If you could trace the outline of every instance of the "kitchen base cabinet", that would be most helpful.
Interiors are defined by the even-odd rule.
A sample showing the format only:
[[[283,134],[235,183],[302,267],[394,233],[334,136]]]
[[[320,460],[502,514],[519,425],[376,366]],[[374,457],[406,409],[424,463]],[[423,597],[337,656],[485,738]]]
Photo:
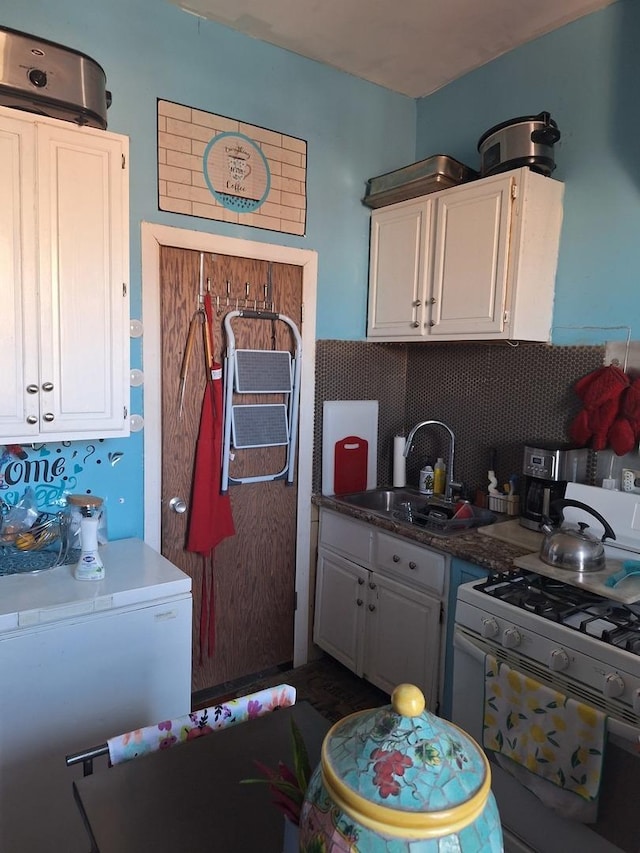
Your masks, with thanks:
[[[359,675],[362,675],[361,663],[364,640],[364,631],[366,584],[370,572],[339,556],[320,550],[318,556],[314,626],[314,642],[345,666]]]
[[[363,670],[364,677],[378,687],[390,694],[399,683],[411,683],[420,687],[425,696],[427,708],[432,711],[437,711],[438,682],[440,651],[440,601],[373,572],[369,581],[369,592],[367,603],[364,665]]]
[[[446,556],[323,508],[320,513],[320,529],[313,638],[316,644],[354,672],[390,694],[400,682],[413,682],[424,692],[428,707],[435,712],[438,708],[441,649],[441,602],[445,587]]]
[[[446,620],[445,651],[445,660],[443,686],[442,716],[450,720],[452,707],[453,669],[453,639],[457,593],[458,587],[463,584],[475,580],[482,580],[487,577],[488,571],[481,567],[453,557],[451,563],[450,580]]]

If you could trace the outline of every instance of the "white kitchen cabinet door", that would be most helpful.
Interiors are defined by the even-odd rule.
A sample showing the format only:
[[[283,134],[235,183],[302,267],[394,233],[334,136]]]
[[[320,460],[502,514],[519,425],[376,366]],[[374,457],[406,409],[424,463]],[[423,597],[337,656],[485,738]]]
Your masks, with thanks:
[[[0,243],[6,247],[0,256],[3,303],[14,308],[9,322],[13,348],[9,372],[0,377],[0,437],[9,442],[51,441],[121,436],[129,434],[128,239],[128,138],[33,115],[16,122],[15,111],[0,108],[0,138],[3,186],[12,186],[10,203],[0,215]]]
[[[7,438],[24,432],[27,417],[38,417],[38,396],[24,392],[28,384],[38,373],[38,362],[36,280],[36,250],[33,220],[35,207],[34,174],[35,126],[32,122],[18,118],[15,112],[0,122],[0,185],[2,189],[2,203],[0,207],[0,293],[3,307],[2,334],[0,338],[0,437]]]
[[[428,270],[427,244],[431,227],[431,199],[397,204],[372,212],[371,226],[368,328],[367,335],[372,338],[381,337],[395,340],[420,338],[424,333],[425,310]]]
[[[367,583],[369,572],[345,559],[321,548],[318,557],[317,569],[314,626],[314,642],[340,662],[358,675],[362,675],[362,660],[364,648],[364,624],[366,608]]]
[[[67,439],[120,435],[128,433],[128,339],[124,333],[128,319],[128,196],[123,178],[126,152],[123,138],[96,132],[88,136],[61,125],[43,125],[38,127],[38,195],[40,279],[40,333],[41,431],[47,438],[64,435]]]
[[[436,203],[432,303],[429,325],[430,336],[486,337],[501,333],[505,326],[505,312],[512,203],[511,194],[514,183],[512,178],[501,176],[495,179],[474,183],[452,192],[439,194]]]
[[[365,655],[363,670],[364,677],[389,694],[399,683],[411,683],[417,685],[424,693],[428,710],[437,711],[440,650],[440,600],[379,575],[371,573],[367,612]]]

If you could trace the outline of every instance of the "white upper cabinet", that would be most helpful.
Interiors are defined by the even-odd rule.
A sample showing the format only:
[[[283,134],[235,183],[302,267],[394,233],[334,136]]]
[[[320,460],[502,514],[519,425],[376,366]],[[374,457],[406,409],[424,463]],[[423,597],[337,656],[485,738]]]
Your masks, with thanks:
[[[557,260],[562,217],[563,184],[523,168],[375,210],[372,214],[368,337],[379,340],[472,340],[515,339],[545,341],[550,339]]]
[[[0,436],[10,439],[27,431],[26,417],[33,412],[32,399],[25,394],[28,383],[38,376],[39,350],[35,327],[37,307],[35,230],[33,226],[35,211],[35,185],[33,153],[36,127],[27,121],[7,117],[3,114],[0,120],[0,186],[2,190],[2,202],[0,210],[0,290],[2,301],[2,333],[0,337]],[[22,283],[31,281],[33,286],[25,288]]]
[[[372,214],[371,226],[370,282],[368,336],[392,338],[417,335],[424,324],[425,313],[424,296],[427,289],[428,263],[424,247],[429,239],[432,207],[430,198],[422,201],[396,204]]]
[[[0,375],[0,436],[7,442],[51,441],[120,436],[129,434],[129,294],[128,138],[0,108],[0,175],[6,202],[0,214],[0,285],[9,331],[0,345],[5,368]]]

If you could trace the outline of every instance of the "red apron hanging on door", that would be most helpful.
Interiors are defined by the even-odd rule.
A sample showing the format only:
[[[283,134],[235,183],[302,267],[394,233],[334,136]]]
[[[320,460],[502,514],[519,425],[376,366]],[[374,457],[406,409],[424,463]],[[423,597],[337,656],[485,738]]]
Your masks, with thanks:
[[[223,416],[222,365],[214,361],[213,318],[211,297],[208,292],[204,297],[204,308],[205,312],[204,333],[206,372],[206,381],[195,456],[186,550],[201,554],[203,559],[201,614],[200,623],[200,660],[206,647],[209,655],[213,653],[215,641],[213,555],[216,546],[224,539],[235,534],[229,494],[220,495]],[[207,563],[210,567],[207,591]]]

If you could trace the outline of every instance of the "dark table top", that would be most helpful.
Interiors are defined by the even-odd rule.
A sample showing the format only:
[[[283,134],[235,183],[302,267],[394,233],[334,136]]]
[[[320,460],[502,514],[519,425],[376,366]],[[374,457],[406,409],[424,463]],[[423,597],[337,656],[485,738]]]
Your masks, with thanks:
[[[140,853],[144,851],[204,853],[281,853],[284,829],[284,816],[272,803],[267,785],[240,785],[240,779],[262,777],[254,764],[255,759],[274,767],[280,759],[293,767],[290,722],[293,715],[305,739],[312,767],[319,761],[321,743],[331,724],[306,702],[302,702],[289,708],[277,710],[257,719],[218,731],[207,736],[109,768],[100,769],[92,775],[74,782],[74,793],[98,853]]]

